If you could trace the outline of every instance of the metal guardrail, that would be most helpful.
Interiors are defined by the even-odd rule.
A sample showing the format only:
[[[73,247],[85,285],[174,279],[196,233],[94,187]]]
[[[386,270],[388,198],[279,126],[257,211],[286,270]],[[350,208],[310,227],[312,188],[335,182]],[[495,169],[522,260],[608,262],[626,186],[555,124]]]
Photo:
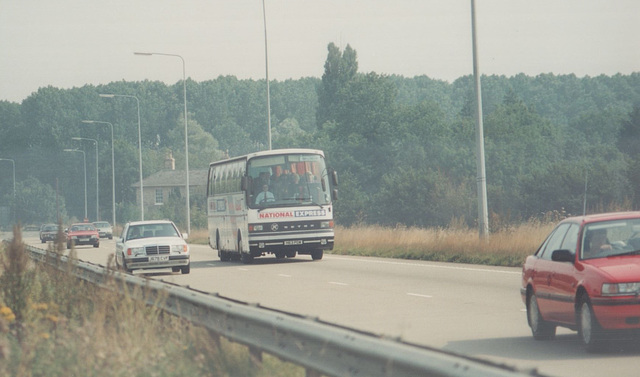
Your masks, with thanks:
[[[148,305],[158,305],[157,296],[162,295],[163,310],[190,321],[232,341],[244,344],[254,353],[265,352],[306,368],[307,376],[317,376],[321,374],[329,376],[406,377],[426,376],[441,377],[493,377],[542,376],[535,370],[524,371],[511,367],[462,356],[436,349],[404,342],[398,339],[387,338],[321,321],[316,319],[245,303],[189,288],[151,279],[146,279],[112,270],[103,266],[76,260],[70,271],[78,277],[105,288],[113,289],[114,284],[108,284],[110,278],[123,284],[115,284],[124,291],[125,287],[143,289],[150,294],[145,295]],[[68,257],[55,255],[31,246],[27,246],[31,259],[56,265],[62,269],[68,269]]]

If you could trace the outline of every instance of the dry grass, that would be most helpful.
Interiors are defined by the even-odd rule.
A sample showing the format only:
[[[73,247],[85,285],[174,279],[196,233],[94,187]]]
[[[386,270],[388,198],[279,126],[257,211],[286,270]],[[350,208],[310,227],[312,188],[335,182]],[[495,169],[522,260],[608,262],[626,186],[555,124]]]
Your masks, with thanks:
[[[0,290],[0,375],[5,376],[246,376],[304,376],[303,368],[276,359],[265,354],[263,363],[256,363],[249,354],[247,348],[213,336],[204,329],[196,327],[178,318],[166,314],[154,307],[149,307],[133,297],[144,296],[145,292],[136,291],[124,296],[101,289],[77,279],[65,271],[39,264],[24,264],[24,246],[19,241],[21,235],[14,233],[14,243],[9,246],[0,245],[0,280],[17,279],[22,283],[8,287],[5,283]],[[50,253],[56,253],[56,249],[50,248]],[[17,316],[13,307],[20,311]]]
[[[336,236],[336,243],[333,253],[348,255],[361,255],[426,260],[510,266],[519,266],[527,255],[533,254],[555,224],[549,223],[530,222],[492,233],[488,238],[481,238],[477,230],[457,227],[428,229],[399,227],[393,228],[387,228],[376,226],[362,226],[347,228],[339,227],[335,228]]]
[[[536,250],[558,221],[557,216],[544,221],[533,220],[519,225],[507,226],[490,234],[488,238],[481,239],[477,230],[454,224],[446,228],[409,228],[401,226],[393,228],[370,225],[366,225],[346,228],[339,226],[335,228],[335,245],[333,254],[399,258],[506,266],[520,266],[526,257]],[[193,230],[189,238],[190,243],[208,245],[208,234],[206,229]]]

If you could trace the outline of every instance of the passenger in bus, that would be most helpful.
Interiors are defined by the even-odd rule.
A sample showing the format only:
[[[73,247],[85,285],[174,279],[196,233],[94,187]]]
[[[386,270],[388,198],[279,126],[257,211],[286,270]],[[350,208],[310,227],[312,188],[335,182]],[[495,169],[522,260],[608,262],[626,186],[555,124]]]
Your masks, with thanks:
[[[294,199],[301,201],[305,200],[309,200],[311,199],[307,185],[301,184],[302,185],[298,185],[297,190],[294,195]]]
[[[275,201],[275,199],[274,194],[267,190],[269,190],[269,186],[265,184],[263,186],[263,191],[262,191],[257,195],[255,204],[260,204],[264,202],[271,202]]]

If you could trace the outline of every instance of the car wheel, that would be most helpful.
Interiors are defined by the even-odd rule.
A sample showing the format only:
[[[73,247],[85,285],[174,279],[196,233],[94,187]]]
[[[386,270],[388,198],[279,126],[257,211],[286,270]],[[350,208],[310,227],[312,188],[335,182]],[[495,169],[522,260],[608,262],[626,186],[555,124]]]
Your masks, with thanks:
[[[92,246],[95,248],[99,248],[99,243],[96,243]]]
[[[289,258],[294,258],[296,255],[296,251],[289,251],[287,252],[286,253],[286,257]]]
[[[71,242],[67,242],[67,246],[66,244],[67,249],[71,249]]]
[[[276,258],[279,259],[283,259],[285,256],[285,252],[281,251],[278,251],[274,253]]]
[[[190,272],[190,264],[186,265],[188,266],[183,266],[181,269],[181,273],[184,274],[189,274]]]
[[[323,257],[323,250],[319,249],[321,250],[314,250],[311,252],[311,256],[313,260],[321,260]]]
[[[531,293],[528,300],[527,307],[527,315],[528,323],[531,329],[534,339],[539,340],[549,340],[554,338],[556,333],[556,327],[543,319],[540,312],[537,302],[537,298],[535,294]]]
[[[46,241],[43,239],[41,239],[41,243],[45,243]]]
[[[589,296],[583,295],[580,301],[577,314],[578,318],[579,332],[580,337],[584,345],[589,352],[597,351],[600,347],[602,343],[602,330],[596,319],[588,297]]]

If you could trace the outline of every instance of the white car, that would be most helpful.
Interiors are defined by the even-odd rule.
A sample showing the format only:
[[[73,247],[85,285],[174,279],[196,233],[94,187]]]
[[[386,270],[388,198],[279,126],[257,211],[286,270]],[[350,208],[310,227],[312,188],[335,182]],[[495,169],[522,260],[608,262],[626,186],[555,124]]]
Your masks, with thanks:
[[[190,255],[189,246],[186,242],[187,234],[181,234],[175,224],[168,220],[150,220],[126,223],[120,238],[116,239],[116,265],[128,272],[138,269],[152,269],[171,268],[173,272],[180,272],[187,275],[190,271]]]
[[[113,237],[113,233],[112,226],[108,223],[110,222],[102,221],[97,221],[99,222],[94,222],[93,225],[97,228],[99,235],[100,238],[105,238],[112,239]]]

